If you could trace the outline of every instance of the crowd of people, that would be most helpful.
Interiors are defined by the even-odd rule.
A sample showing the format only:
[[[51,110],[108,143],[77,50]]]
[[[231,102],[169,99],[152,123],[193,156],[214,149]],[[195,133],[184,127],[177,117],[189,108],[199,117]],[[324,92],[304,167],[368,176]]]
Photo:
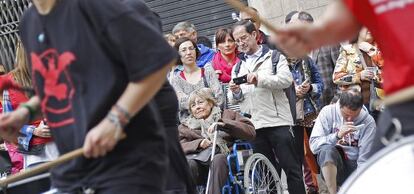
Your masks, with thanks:
[[[0,126],[4,144],[3,149],[7,150],[12,161],[13,173],[56,158],[59,152],[63,154],[80,147],[85,149],[84,156],[52,170],[52,184],[58,193],[76,193],[91,189],[99,193],[194,193],[197,185],[208,185],[210,194],[220,193],[227,180],[229,168],[226,159],[235,140],[248,141],[253,147],[253,151],[267,157],[280,176],[283,170],[287,178],[287,190],[292,194],[335,193],[350,174],[363,166],[371,155],[381,146],[375,143],[382,136],[377,133],[377,121],[385,106],[378,101],[384,99],[385,91],[396,91],[393,85],[386,82],[386,55],[370,31],[373,27],[363,28],[351,17],[349,33],[323,41],[319,33],[330,34],[330,28],[316,29],[322,24],[332,24],[324,18],[316,22],[308,12],[294,10],[286,16],[284,29],[273,38],[260,30],[261,23],[246,12],[240,12],[238,21],[232,25],[216,29],[213,44],[205,37],[199,37],[195,25],[188,21],[178,22],[169,34],[161,34],[160,19],[141,2],[132,0],[115,1],[107,0],[101,1],[33,0],[34,6],[27,11],[21,22],[21,37],[27,56],[22,48],[14,70],[2,77],[25,87],[35,88],[36,94],[9,88],[2,88]],[[360,12],[352,0],[336,2],[326,13],[332,15],[335,8],[348,17],[345,5]],[[212,145],[216,127],[219,126],[216,145]],[[212,153],[211,146],[217,146],[218,152]],[[66,30],[70,37],[62,36],[62,30]],[[254,7],[248,10],[260,14]],[[404,116],[403,123],[411,123]],[[29,79],[29,66],[33,70]],[[214,161],[208,160],[215,153]],[[379,34],[374,27],[373,35]],[[212,175],[207,177],[210,168]],[[67,20],[64,24],[59,18]]]
[[[243,114],[248,114],[256,130],[255,136],[251,142],[255,152],[264,154],[272,163],[280,174],[282,168],[287,176],[288,189],[290,193],[336,193],[338,187],[358,166],[363,164],[366,159],[375,135],[376,127],[375,120],[381,110],[376,100],[383,97],[382,86],[382,70],[383,62],[380,50],[367,29],[363,29],[355,40],[310,51],[306,57],[296,58],[284,55],[283,51],[269,41],[269,36],[260,31],[260,22],[245,12],[241,12],[239,22],[228,28],[220,28],[215,32],[215,54],[206,62],[196,60],[200,53],[199,48],[205,49],[206,45],[201,46],[194,41],[197,34],[195,26],[187,21],[177,24],[171,33],[165,36],[168,41],[176,40],[174,45],[182,60],[170,71],[169,80],[176,90],[178,96],[183,96],[182,84],[177,84],[177,79],[187,84],[187,91],[180,101],[180,115],[192,115],[188,99],[192,93],[199,93],[201,88],[209,88],[215,97],[215,101],[222,110],[238,105],[236,110]],[[314,19],[309,13],[302,11],[293,11],[286,16],[286,24],[305,23],[313,23]],[[182,145],[187,155],[198,153],[206,147],[202,139],[211,143],[211,139],[197,135],[199,149],[188,150],[188,141],[183,141]],[[192,175],[196,174],[198,184],[202,184],[206,177],[200,180],[201,173],[192,169]],[[295,93],[293,102],[290,101],[291,96],[285,91],[293,87]],[[218,175],[215,184],[223,185],[222,178]],[[180,123],[184,125],[189,121],[180,117]],[[192,71],[185,61],[191,59]],[[245,82],[239,83],[237,79],[243,77]],[[194,159],[189,159],[190,164],[194,163]],[[347,131],[339,133],[339,128]],[[187,48],[182,44],[188,41]],[[249,8],[258,14],[255,8]],[[217,80],[222,87],[217,87]],[[340,175],[337,181],[337,171]]]

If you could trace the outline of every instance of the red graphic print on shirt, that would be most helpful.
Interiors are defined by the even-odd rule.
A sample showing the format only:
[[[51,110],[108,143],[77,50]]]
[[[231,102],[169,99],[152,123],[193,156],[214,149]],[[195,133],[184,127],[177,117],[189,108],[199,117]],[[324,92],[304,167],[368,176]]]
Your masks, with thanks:
[[[56,49],[48,49],[41,54],[31,53],[32,67],[33,72],[32,73],[35,81],[36,91],[41,98],[41,109],[48,119],[48,125],[52,127],[62,127],[74,123],[74,119],[69,112],[72,110],[72,97],[74,96],[75,90],[67,67],[75,60],[75,55],[70,52],[66,52],[59,54]],[[49,119],[50,116],[54,118]]]

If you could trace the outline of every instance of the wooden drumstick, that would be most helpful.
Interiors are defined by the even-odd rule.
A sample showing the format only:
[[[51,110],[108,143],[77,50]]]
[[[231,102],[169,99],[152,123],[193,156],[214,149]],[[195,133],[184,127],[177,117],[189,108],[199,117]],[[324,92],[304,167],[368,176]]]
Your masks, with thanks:
[[[16,182],[21,180],[47,171],[54,167],[55,167],[71,160],[82,156],[85,149],[81,148],[80,148],[73,151],[67,153],[59,157],[53,161],[41,164],[35,167],[27,169],[28,170],[21,171],[13,175],[7,177],[6,179],[0,180],[0,187],[7,187],[8,184]],[[124,132],[121,136],[120,140],[124,139],[126,138],[126,134]]]
[[[41,173],[47,171],[52,168],[68,161],[78,157],[82,156],[83,152],[83,148],[80,148],[65,154],[57,158],[56,160],[41,164],[35,167],[27,169],[28,170],[21,171],[13,175],[7,177],[6,179],[0,180],[0,187],[7,187],[8,184],[36,175]]]
[[[230,5],[237,10],[241,12],[244,12],[248,14],[256,21],[260,21],[265,27],[271,31],[276,34],[279,32],[279,29],[277,28],[265,19],[259,17],[254,11],[250,9],[241,2],[237,0],[225,0],[226,3]]]
[[[388,94],[382,102],[383,103],[387,106],[401,103],[409,101],[414,99],[414,86],[412,86],[405,89],[403,89],[393,94],[389,95]]]

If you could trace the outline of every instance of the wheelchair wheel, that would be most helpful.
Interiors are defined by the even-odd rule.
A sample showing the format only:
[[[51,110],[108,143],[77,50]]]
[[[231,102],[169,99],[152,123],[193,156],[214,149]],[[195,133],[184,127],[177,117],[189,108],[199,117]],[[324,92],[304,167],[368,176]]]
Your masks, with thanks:
[[[244,180],[245,194],[282,194],[282,190],[281,181],[278,174],[277,174],[276,170],[269,160],[263,155],[258,153],[256,153],[249,157],[245,164],[244,173]]]

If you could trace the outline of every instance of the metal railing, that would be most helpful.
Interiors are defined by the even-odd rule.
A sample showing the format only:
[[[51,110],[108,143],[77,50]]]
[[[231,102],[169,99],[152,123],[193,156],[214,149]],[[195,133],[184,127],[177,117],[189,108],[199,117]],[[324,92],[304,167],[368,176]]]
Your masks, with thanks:
[[[7,71],[11,70],[13,68],[15,59],[15,54],[17,43],[18,32],[20,19],[23,13],[30,5],[30,0],[0,0],[0,64],[4,65]]]

